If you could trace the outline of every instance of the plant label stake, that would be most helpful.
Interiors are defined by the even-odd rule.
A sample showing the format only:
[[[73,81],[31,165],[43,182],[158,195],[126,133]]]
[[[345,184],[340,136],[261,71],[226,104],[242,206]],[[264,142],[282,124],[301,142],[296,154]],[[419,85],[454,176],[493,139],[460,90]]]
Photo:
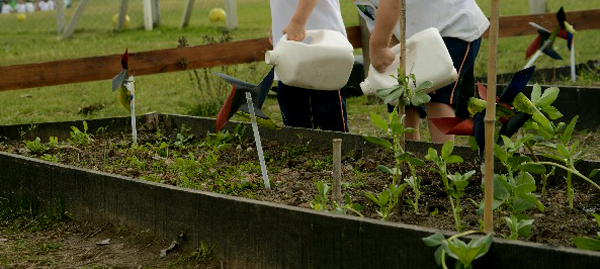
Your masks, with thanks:
[[[338,138],[333,139],[333,181],[332,185],[333,189],[333,200],[341,206],[342,201],[341,186],[341,145],[342,139]]]
[[[246,98],[249,110],[254,136],[258,154],[264,183],[266,188],[270,190],[270,184],[267,173],[261,142],[259,134],[258,127],[255,114],[254,107],[252,100],[252,96],[250,92],[246,92]]]

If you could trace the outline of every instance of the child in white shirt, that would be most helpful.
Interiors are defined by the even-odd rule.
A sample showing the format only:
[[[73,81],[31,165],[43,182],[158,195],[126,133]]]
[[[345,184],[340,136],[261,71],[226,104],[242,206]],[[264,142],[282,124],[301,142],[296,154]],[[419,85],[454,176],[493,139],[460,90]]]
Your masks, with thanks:
[[[10,14],[13,10],[11,6],[8,2],[7,0],[4,0],[0,10],[1,15],[2,14]]]

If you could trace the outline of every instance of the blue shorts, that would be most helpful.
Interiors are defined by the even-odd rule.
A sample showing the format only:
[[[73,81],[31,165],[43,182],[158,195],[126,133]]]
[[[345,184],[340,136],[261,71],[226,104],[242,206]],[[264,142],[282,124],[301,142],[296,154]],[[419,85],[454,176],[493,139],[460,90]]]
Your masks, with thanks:
[[[456,111],[458,117],[469,117],[463,113],[468,113],[466,105],[470,97],[474,96],[475,87],[474,74],[474,63],[480,47],[481,39],[482,38],[469,42],[456,38],[448,37],[443,37],[443,40],[449,52],[454,66],[460,76],[457,81],[441,88],[430,94],[431,98],[430,102],[442,103],[451,105]],[[421,118],[425,118],[426,114],[425,107],[420,105],[417,109]],[[393,111],[393,106],[388,105],[388,112]],[[406,106],[409,108],[415,106]]]

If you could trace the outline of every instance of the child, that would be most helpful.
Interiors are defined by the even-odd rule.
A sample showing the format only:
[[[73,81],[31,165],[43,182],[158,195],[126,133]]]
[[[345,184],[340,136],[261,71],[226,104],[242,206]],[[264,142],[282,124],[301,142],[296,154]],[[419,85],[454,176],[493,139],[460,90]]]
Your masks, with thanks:
[[[284,124],[288,126],[348,132],[345,93],[343,89],[336,91],[313,90],[294,87],[279,82],[277,96]],[[272,22],[271,39],[274,47],[283,34],[288,34],[288,40],[302,41],[305,37],[305,30],[316,29],[326,29],[339,31],[346,36],[346,32],[341,15],[339,0],[270,0]]]
[[[4,0],[0,10],[1,15],[2,14],[10,14],[13,10],[9,3],[8,4],[8,0]]]
[[[16,4],[14,8],[15,12],[20,13],[25,13],[26,11],[26,5],[24,0],[19,0],[17,4]]]
[[[474,88],[473,66],[480,46],[481,37],[489,25],[489,21],[474,0],[440,0],[434,1],[412,0],[406,0],[406,38],[429,27],[436,27],[440,33],[450,54],[455,67],[459,74],[456,82],[437,90],[431,94],[431,101],[425,105],[426,111],[421,108],[407,107],[405,122],[407,127],[419,128],[420,117],[455,117],[455,111],[459,117],[467,117],[466,104],[469,96],[473,96]],[[393,45],[392,34],[396,36],[395,44],[399,35],[398,19],[399,15],[399,4],[397,0],[354,0],[361,15],[367,21],[367,26],[372,32],[369,45],[371,63],[376,70],[382,72],[398,57],[391,53],[389,47]],[[428,125],[433,142],[442,143],[448,140],[453,140],[455,136],[442,134],[432,123]],[[420,140],[419,132],[405,135],[407,140]]]
[[[31,4],[31,0],[27,0],[27,2],[25,4],[26,12],[33,12],[37,11],[35,9],[35,6],[32,2]]]

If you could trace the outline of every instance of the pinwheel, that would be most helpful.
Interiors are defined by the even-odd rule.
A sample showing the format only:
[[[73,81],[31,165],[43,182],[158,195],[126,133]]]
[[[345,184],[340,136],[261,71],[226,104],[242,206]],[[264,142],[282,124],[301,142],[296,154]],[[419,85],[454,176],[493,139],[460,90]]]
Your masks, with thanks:
[[[237,112],[247,118],[250,112],[245,95],[247,91],[252,95],[252,100],[258,123],[262,126],[273,129],[279,129],[279,127],[261,110],[269,90],[272,85],[274,77],[274,69],[272,69],[259,85],[254,85],[221,73],[217,73],[217,75],[228,82],[232,85],[232,90],[227,98],[218,115],[216,121],[216,132],[218,133],[230,118]]]
[[[532,57],[525,66],[525,68],[530,67],[537,58],[543,53],[554,59],[560,60],[563,58],[552,48],[557,36],[567,40],[567,46],[571,53],[572,68],[574,68],[574,49],[573,36],[576,32],[572,26],[566,20],[566,15],[562,6],[556,15],[558,22],[558,24],[552,32],[537,24],[530,21],[530,25],[537,29],[538,35],[527,48],[526,53],[526,59]]]
[[[134,79],[133,75],[128,77],[128,63],[129,57],[127,49],[121,59],[121,65],[123,69],[112,79],[112,92],[119,90],[118,95],[118,99],[121,105],[131,113],[132,136],[134,145],[137,141],[137,134],[135,113],[134,86]]]
[[[525,88],[533,73],[535,67],[530,67],[517,72],[499,97],[496,97],[496,101],[497,117],[502,125],[498,134],[510,137],[514,134],[531,118],[545,126],[549,121],[537,108],[522,92]],[[468,109],[472,117],[467,119],[462,119],[457,117],[431,118],[431,122],[443,133],[447,134],[464,135],[469,135],[475,137],[480,150],[480,155],[483,154],[484,138],[484,126],[483,122],[485,113],[487,96],[487,89],[482,84],[478,83],[478,88],[479,96],[483,99],[472,98],[469,100]],[[502,139],[498,139],[497,143],[503,143]]]

